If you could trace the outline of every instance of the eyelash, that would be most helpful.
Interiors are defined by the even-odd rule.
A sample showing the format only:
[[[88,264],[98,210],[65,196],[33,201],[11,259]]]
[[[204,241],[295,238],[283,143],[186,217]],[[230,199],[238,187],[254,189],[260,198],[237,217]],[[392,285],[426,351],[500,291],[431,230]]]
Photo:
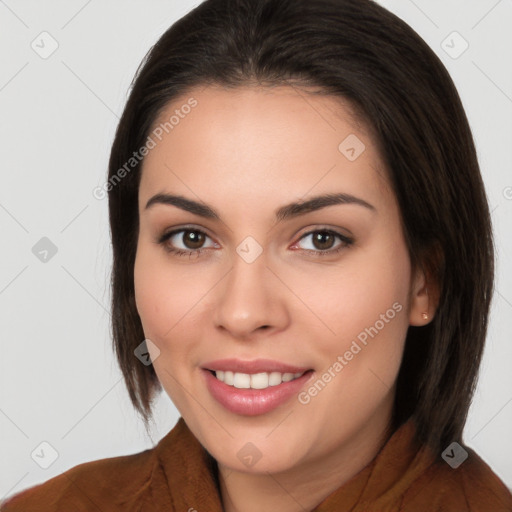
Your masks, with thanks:
[[[203,234],[207,237],[210,238],[204,231],[194,228],[181,228],[164,234],[157,240],[158,244],[163,245],[166,251],[178,257],[187,257],[192,258],[193,256],[198,257],[208,249],[202,248],[194,250],[186,250],[174,248],[166,244],[166,241],[178,233],[193,232]],[[317,229],[308,232],[301,236],[299,241],[308,236],[317,233],[326,233],[339,238],[342,243],[333,249],[323,250],[299,249],[303,251],[314,254],[315,257],[332,256],[349,247],[354,243],[354,240],[338,232],[331,229]]]

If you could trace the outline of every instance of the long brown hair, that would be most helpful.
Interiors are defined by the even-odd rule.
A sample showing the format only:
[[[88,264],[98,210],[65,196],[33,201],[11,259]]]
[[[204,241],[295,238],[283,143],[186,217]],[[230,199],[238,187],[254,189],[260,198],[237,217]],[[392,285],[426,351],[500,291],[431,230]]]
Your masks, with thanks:
[[[113,255],[112,288],[112,331],[114,347],[133,404],[147,424],[151,416],[151,402],[160,385],[152,366],[143,365],[134,355],[134,350],[145,338],[134,300],[134,265],[138,234],[138,192],[142,163],[135,164],[119,181],[119,172],[137,149],[143,146],[158,115],[174,99],[196,86],[211,84],[235,87],[251,84],[309,86],[349,101],[372,129],[400,207],[403,229],[413,268],[419,265],[440,283],[439,305],[433,321],[424,327],[409,327],[404,355],[398,379],[394,416],[395,428],[411,416],[416,420],[419,439],[440,452],[453,440],[460,439],[475,386],[486,335],[494,275],[494,252],[490,215],[470,128],[461,101],[449,74],[435,53],[406,23],[371,0],[206,0],[171,26],[151,48],[138,69],[113,142],[109,164],[108,196]]]

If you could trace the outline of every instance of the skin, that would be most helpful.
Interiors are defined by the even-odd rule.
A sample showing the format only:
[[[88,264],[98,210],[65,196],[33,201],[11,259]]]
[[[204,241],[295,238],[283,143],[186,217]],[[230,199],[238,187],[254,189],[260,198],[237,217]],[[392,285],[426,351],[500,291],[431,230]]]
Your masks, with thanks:
[[[168,105],[160,119],[166,119],[192,96],[199,104],[145,156],[139,194],[140,227],[134,274],[137,307],[146,336],[161,350],[153,362],[158,378],[194,435],[218,462],[224,510],[229,511],[279,510],[283,512],[310,510],[364,468],[374,458],[387,439],[397,377],[408,326],[430,323],[435,308],[426,291],[426,276],[419,270],[413,271],[401,226],[399,208],[370,131],[353,116],[349,104],[334,96],[308,94],[307,90],[283,86],[269,88],[247,86],[229,90],[214,86],[194,90]],[[364,329],[374,325],[396,302],[403,308],[305,405],[295,397],[271,412],[257,416],[241,416],[228,411],[208,393],[200,368],[206,361],[233,357],[245,360],[266,358],[314,369],[314,374],[302,390],[308,390],[350,347]],[[356,204],[334,205],[277,223],[273,212],[284,204],[332,192],[346,192],[373,204],[375,211]],[[170,205],[156,204],[146,210],[146,202],[156,193],[172,193],[209,204],[219,213],[221,220],[207,219]],[[184,226],[206,233],[202,247],[180,233],[165,244],[190,251],[204,248],[203,254],[182,257],[168,252],[157,240],[166,231]],[[336,254],[314,255],[344,245],[339,238],[315,245],[310,231],[329,228],[355,240]],[[337,147],[349,134],[356,134],[366,149],[352,162]],[[249,264],[235,250],[248,235],[254,238],[264,251]],[[236,455],[249,441],[262,453],[259,462],[248,468]]]

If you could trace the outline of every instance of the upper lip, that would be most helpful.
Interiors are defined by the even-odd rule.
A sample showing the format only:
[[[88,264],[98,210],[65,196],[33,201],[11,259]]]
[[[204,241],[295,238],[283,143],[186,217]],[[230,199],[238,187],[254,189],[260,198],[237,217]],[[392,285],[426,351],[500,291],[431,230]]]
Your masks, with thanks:
[[[286,373],[303,373],[311,368],[302,367],[286,364],[278,361],[266,359],[255,359],[246,361],[232,358],[230,359],[221,359],[205,363],[202,367],[209,370],[218,371],[228,371],[251,374],[268,372],[267,373],[275,372]]]

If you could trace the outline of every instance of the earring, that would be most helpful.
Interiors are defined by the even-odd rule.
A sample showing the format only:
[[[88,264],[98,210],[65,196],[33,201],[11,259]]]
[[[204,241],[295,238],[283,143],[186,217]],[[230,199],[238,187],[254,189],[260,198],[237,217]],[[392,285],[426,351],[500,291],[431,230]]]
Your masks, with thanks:
[[[429,319],[428,318],[428,314],[427,312],[423,312],[422,314],[422,318],[425,320]],[[425,291],[425,292],[428,297],[428,289],[426,286]]]

